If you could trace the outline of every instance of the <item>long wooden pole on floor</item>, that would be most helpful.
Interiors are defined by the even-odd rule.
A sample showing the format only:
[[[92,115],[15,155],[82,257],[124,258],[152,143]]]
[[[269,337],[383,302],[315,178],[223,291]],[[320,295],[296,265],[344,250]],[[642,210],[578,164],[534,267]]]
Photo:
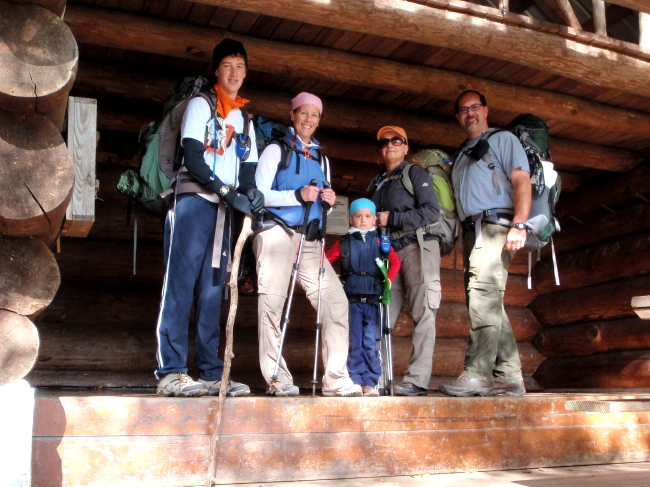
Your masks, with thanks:
[[[205,485],[207,487],[211,487],[215,478],[218,463],[217,461],[219,450],[221,426],[228,382],[233,354],[233,332],[234,324],[238,303],[238,291],[237,284],[241,257],[244,245],[247,239],[252,233],[252,222],[250,216],[244,218],[243,226],[237,241],[234,251],[229,283],[230,291],[230,305],[226,328],[226,342],[224,356],[224,364],[221,384],[219,393],[218,406],[214,423],[214,428],[211,437],[210,458]]]

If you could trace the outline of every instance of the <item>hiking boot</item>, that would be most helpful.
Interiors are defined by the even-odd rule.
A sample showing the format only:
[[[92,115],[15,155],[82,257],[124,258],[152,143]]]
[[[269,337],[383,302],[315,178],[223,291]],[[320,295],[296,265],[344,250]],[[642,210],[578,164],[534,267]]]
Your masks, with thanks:
[[[363,385],[362,388],[363,396],[366,397],[377,397],[380,395],[378,386]]]
[[[280,397],[291,396],[295,396],[299,395],[299,388],[292,384],[287,384],[273,383],[269,385],[269,389],[268,394],[272,396]]]
[[[474,379],[462,374],[457,379],[447,384],[440,386],[439,391],[448,395],[460,397],[465,397],[477,395],[482,396],[491,396],[494,389],[493,381]]]
[[[523,380],[513,381],[498,381],[494,380],[494,389],[491,395],[499,395],[504,394],[508,396],[522,396],[526,394],[525,384]]]
[[[156,394],[166,397],[193,397],[204,396],[208,392],[206,387],[201,382],[197,382],[192,379],[185,373],[169,373],[159,380],[157,387]]]
[[[355,397],[362,396],[363,394],[361,386],[357,384],[352,385],[344,388],[337,391],[322,391],[323,396],[328,397],[340,396],[341,397]]]
[[[408,382],[404,382],[400,385],[394,385],[394,394],[406,396],[425,396],[428,394],[428,390],[426,388],[422,388],[412,383]]]
[[[228,383],[226,390],[226,397],[236,397],[250,394],[250,389],[247,385],[230,380]],[[200,379],[199,378],[199,382],[204,385],[207,389],[207,395],[214,396],[218,396],[220,392],[221,384],[222,380],[211,381]]]

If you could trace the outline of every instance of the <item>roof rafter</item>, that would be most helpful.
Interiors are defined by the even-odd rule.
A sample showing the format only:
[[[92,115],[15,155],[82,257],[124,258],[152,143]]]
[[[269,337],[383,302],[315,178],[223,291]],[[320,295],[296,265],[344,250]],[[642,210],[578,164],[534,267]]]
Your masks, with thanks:
[[[491,81],[433,68],[412,65],[324,48],[311,47],[244,36],[221,30],[155,19],[108,10],[69,5],[65,19],[78,42],[126,50],[132,50],[206,62],[210,62],[213,46],[224,37],[238,38],[246,45],[251,65],[258,71],[280,75],[304,77],[433,97],[453,101],[460,92],[466,89],[473,89],[483,92],[490,100],[493,108],[516,114],[533,111],[543,118],[610,130],[616,130],[650,138],[650,115],[608,106],[565,95]]]
[[[553,34],[498,22],[477,16],[461,14],[405,0],[332,0],[325,2],[314,0],[301,0],[305,8],[300,8],[291,0],[238,0],[236,9],[261,14],[281,11],[284,18],[339,29],[427,44],[500,59],[563,76],[588,84],[636,93],[650,93],[650,62],[621,53],[589,45]],[[193,0],[199,3],[215,6],[233,8],[231,0]],[[504,17],[496,8],[474,6],[474,11],[482,11]],[[535,23],[534,19],[519,15],[524,22]],[[439,3],[429,0],[428,5]],[[387,26],[400,26],[389,30]]]
[[[367,137],[369,143],[361,148],[358,143],[340,145],[333,150],[342,150],[338,157],[376,163],[376,151],[373,142],[378,126],[392,124],[406,127],[411,141],[423,146],[434,146],[457,147],[467,137],[455,120],[437,119],[408,110],[389,107],[379,107],[368,104],[328,99],[326,114],[320,122],[322,128],[345,133],[360,134]],[[146,97],[160,103],[174,85],[176,78],[160,76],[151,77],[91,63],[87,63],[79,68],[77,79],[82,87],[86,86],[94,92],[108,92],[126,98]],[[635,166],[638,158],[633,152],[552,137],[551,144],[554,162],[603,170],[624,172]],[[252,101],[246,106],[255,113],[277,119],[285,119],[291,102],[292,94],[259,89],[251,86],[244,86],[241,93]],[[137,131],[142,125],[141,121],[131,126]],[[367,120],[374,120],[374,125],[368,125]],[[147,86],[149,90],[142,90],[141,86]],[[104,117],[106,113],[100,113],[100,118]],[[373,149],[368,152],[368,145]]]

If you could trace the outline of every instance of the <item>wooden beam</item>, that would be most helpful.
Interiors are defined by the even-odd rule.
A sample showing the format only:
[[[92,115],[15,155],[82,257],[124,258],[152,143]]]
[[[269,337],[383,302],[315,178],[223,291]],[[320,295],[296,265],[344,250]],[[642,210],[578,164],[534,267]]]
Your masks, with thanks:
[[[636,351],[609,352],[579,357],[567,357],[546,359],[532,376],[546,389],[553,388],[581,388],[650,388],[650,349]]]
[[[641,164],[633,170],[614,178],[610,178],[585,187],[575,193],[562,198],[557,207],[557,216],[563,219],[582,217],[598,211],[607,211],[633,200],[646,203],[650,197],[650,166],[647,162]],[[626,217],[622,214],[621,218]]]
[[[563,18],[558,11],[557,6],[549,4],[549,0],[534,0],[535,5],[539,8],[544,15],[548,18],[550,22],[557,24],[562,25],[563,21]]]
[[[650,14],[650,5],[647,0],[607,0],[607,2],[613,4],[622,6],[636,11]]]
[[[97,99],[74,97],[69,97],[68,108],[68,134],[67,146],[74,164],[75,176],[72,199],[66,213],[66,219],[63,226],[62,235],[72,237],[86,237],[95,221],[95,206],[96,180],[95,176],[97,132]]]
[[[356,160],[376,163],[379,155],[374,143],[377,128],[384,124],[394,124],[404,126],[412,144],[427,147],[433,146],[458,147],[466,137],[455,120],[440,120],[411,111],[351,102],[326,99],[327,111],[321,122],[321,127],[334,132],[363,134],[371,139],[363,143],[345,144],[327,143],[329,156],[349,160]],[[155,96],[157,102],[162,100],[172,89],[175,79],[161,75],[152,80],[150,75],[146,76],[90,64],[80,69],[79,80],[87,88],[95,89],[133,99],[139,96]],[[563,139],[552,138],[550,142],[555,163],[573,165],[611,171],[624,172],[635,166],[640,159],[635,153],[628,151]],[[253,113],[280,120],[286,120],[292,95],[265,90],[245,85],[242,89],[242,94],[251,100],[248,107]],[[99,128],[129,132],[139,132],[141,127],[148,124],[146,117],[119,113],[101,108],[99,114]],[[140,90],[139,79],[147,82],[150,90]],[[326,143],[329,136],[320,134],[321,142]],[[374,120],[370,126],[365,120]]]
[[[587,84],[635,93],[644,93],[650,91],[650,62],[544,32],[498,23],[487,19],[459,14],[418,4],[405,0],[358,0],[351,2],[344,0],[333,0],[329,2],[308,2],[309,8],[296,8],[290,0],[238,0],[236,9],[266,15],[270,12],[282,12],[282,17],[301,22],[314,23],[323,26],[374,35],[391,37],[423,44],[443,47],[508,61],[573,79]],[[221,7],[232,8],[230,0],[196,0],[201,3]],[[400,25],[399,29],[387,29],[386,25]],[[477,38],[486,39],[488,42],[477,42]],[[600,76],[594,77],[594,72],[598,72]]]
[[[577,30],[581,30],[582,27],[577,18],[568,0],[552,0],[556,5],[567,25]]]
[[[646,275],[637,278],[617,280],[590,286],[540,295],[529,306],[537,318],[544,327],[558,326],[575,323],[633,317],[635,315],[630,303],[633,296],[644,294],[650,294],[650,276]]]
[[[29,315],[40,312],[50,304],[57,293],[61,280],[59,269],[51,251],[42,241],[32,238],[18,238],[4,236],[0,238],[0,267],[3,271],[0,275],[0,308],[22,315]]]
[[[614,320],[585,323],[549,328],[545,329],[538,334],[533,341],[535,348],[547,357],[574,357],[614,351],[641,350],[650,348],[650,323],[636,317],[623,320]]]
[[[61,19],[45,9],[35,5],[22,5],[0,0],[0,31],[2,35],[0,42],[0,84],[0,107],[12,110],[37,112],[45,115],[61,130],[63,123],[69,92],[74,82],[78,60],[78,49],[73,35]]]
[[[73,164],[58,128],[46,116],[31,112],[18,112],[0,109],[0,160],[4,162],[0,166],[0,232],[11,236],[38,236],[49,246],[53,244],[59,233],[72,193],[74,178]]]
[[[592,6],[593,18],[594,30],[596,34],[603,36],[607,36],[607,26],[606,13],[605,2],[602,0],[592,0]]]
[[[619,22],[623,19],[633,14],[630,10],[620,6],[614,5],[606,5],[603,19],[606,28]],[[599,7],[596,7],[593,13],[594,17],[590,20],[584,23],[583,26],[584,30],[596,32],[595,21],[596,23],[596,15],[600,15],[597,11]],[[599,2],[604,5],[607,3],[602,0],[592,0],[592,2]],[[605,29],[604,36],[608,36]]]
[[[560,287],[555,285],[552,259],[545,259],[534,267],[532,281],[535,289],[540,295],[552,292],[576,288],[650,273],[650,259],[641,257],[650,255],[650,232],[639,235],[632,235],[613,240],[609,240],[601,244],[578,249],[571,252],[561,254],[557,256],[557,266],[560,271]]]
[[[2,386],[25,377],[33,367],[39,352],[39,334],[33,323],[26,317],[0,308],[0,386]]]
[[[645,51],[650,51],[650,14],[639,12],[639,29],[640,35],[639,44]]]
[[[565,95],[490,81],[479,78],[421,66],[416,66],[323,48],[274,41],[239,35],[231,32],[188,25],[107,10],[70,5],[65,18],[78,42],[126,50],[132,50],[211,63],[211,53],[215,44],[225,37],[232,37],[243,42],[247,50],[251,69],[277,75],[304,77],[433,97],[454,101],[459,93],[466,89],[474,89],[481,92],[487,97],[492,108],[518,114],[533,111],[544,119],[574,123],[607,130],[615,130],[650,138],[650,115],[600,104]]]

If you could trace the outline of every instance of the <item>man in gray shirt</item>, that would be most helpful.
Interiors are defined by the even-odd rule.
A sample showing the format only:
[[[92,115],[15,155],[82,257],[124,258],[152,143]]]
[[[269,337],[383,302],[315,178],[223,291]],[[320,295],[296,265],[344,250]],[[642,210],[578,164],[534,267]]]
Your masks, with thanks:
[[[524,246],[527,234],[525,224],[530,210],[531,188],[527,156],[517,138],[509,132],[490,129],[488,125],[488,108],[484,96],[475,91],[469,90],[462,93],[456,101],[456,118],[468,136],[455,160],[452,179],[459,217],[463,224],[463,250],[466,297],[471,323],[463,373],[455,380],[440,387],[440,391],[448,395],[461,396],[506,394],[519,396],[525,394],[520,360],[515,338],[504,308],[503,300],[509,265],[516,251]]]

